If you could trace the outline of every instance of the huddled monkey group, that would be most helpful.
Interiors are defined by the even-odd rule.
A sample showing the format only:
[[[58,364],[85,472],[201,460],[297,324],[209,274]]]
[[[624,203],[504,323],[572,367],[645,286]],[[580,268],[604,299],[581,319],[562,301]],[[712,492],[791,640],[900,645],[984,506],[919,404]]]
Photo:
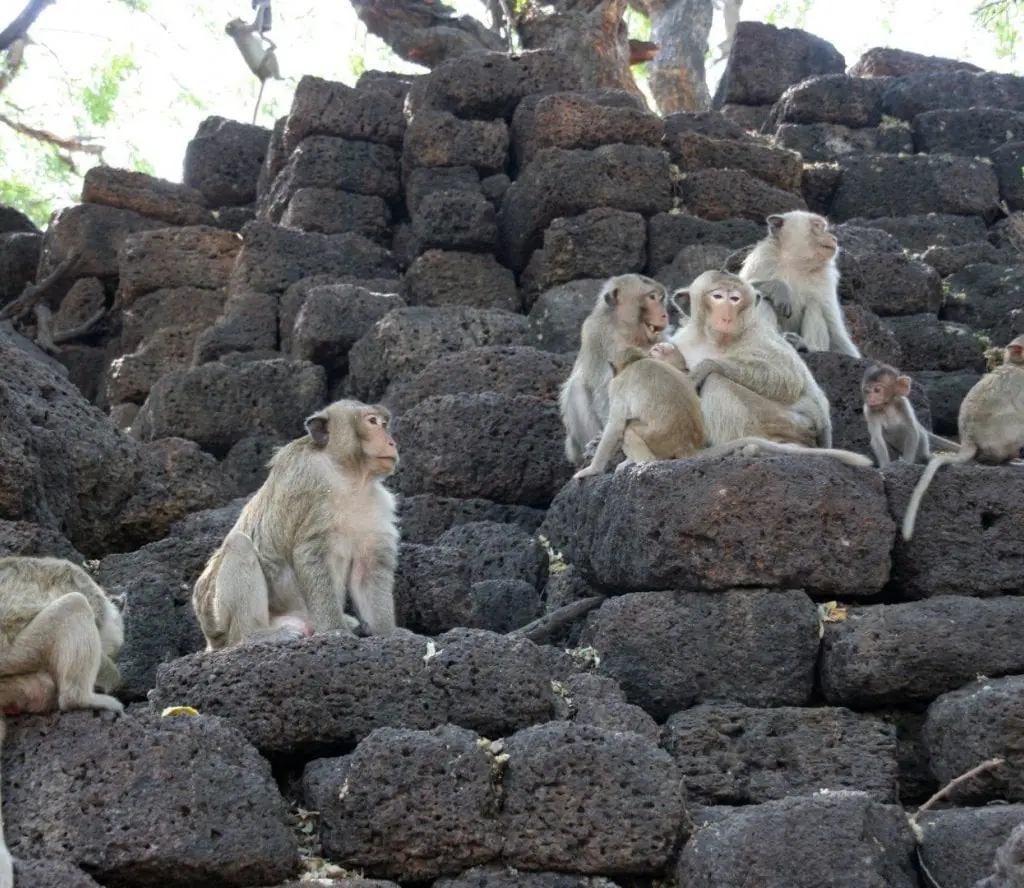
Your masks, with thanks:
[[[767,217],[768,231],[736,274],[711,269],[670,297],[661,283],[637,273],[607,280],[582,326],[580,350],[559,396],[567,459],[581,467],[587,446],[597,441],[594,458],[573,477],[580,479],[603,472],[621,446],[626,458],[618,468],[660,460],[766,452],[830,457],[852,466],[873,466],[868,456],[833,447],[829,400],[797,350],[833,350],[860,357],[846,330],[838,299],[837,242],[821,215],[797,211]],[[398,448],[389,431],[390,414],[385,407],[341,399],[307,418],[304,435],[281,448],[272,458],[267,476],[194,584],[192,601],[209,652],[260,641],[289,641],[322,632],[385,635],[396,627],[393,593],[399,538],[395,499],[382,483],[398,467]],[[120,606],[80,567],[57,557],[0,557],[0,707],[5,715],[91,708],[121,714],[123,706],[111,693],[121,680],[115,661],[125,639]],[[1024,447],[1024,335],[1005,348],[1003,363],[981,378],[965,397],[959,412],[959,443],[925,431],[910,404],[911,379],[887,364],[873,363],[862,376],[863,412],[875,458],[882,469],[894,458],[928,465],[913,492],[903,523],[903,537],[910,540],[922,497],[938,469],[948,463],[1007,463]],[[14,880],[0,820],[0,888],[10,888]],[[678,327],[670,333],[668,301],[680,312]]]

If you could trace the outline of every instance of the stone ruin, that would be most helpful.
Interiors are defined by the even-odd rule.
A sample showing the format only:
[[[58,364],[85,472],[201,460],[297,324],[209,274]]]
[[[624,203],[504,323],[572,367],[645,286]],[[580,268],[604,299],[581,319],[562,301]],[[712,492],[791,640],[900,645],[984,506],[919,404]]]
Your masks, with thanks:
[[[354,88],[307,76],[274,131],[210,117],[186,150],[183,185],[106,167],[88,172],[80,204],[58,213],[43,233],[14,211],[0,213],[0,312],[27,290],[51,310],[57,335],[102,317],[46,353],[33,343],[30,315],[0,329],[0,554],[51,554],[86,563],[102,586],[126,600],[125,718],[88,712],[11,719],[3,755],[3,814],[20,886],[273,886],[317,874],[355,886],[432,882],[438,888],[841,886],[1020,888],[1024,779],[1024,473],[1019,466],[947,468],[934,481],[909,544],[895,530],[921,468],[896,463],[883,472],[791,457],[670,462],[569,486],[556,398],[602,278],[634,270],[679,285],[761,237],[765,214],[804,207],[830,215],[841,246],[841,294],[850,331],[863,352],[913,374],[917,415],[941,434],[955,434],[959,401],[986,368],[985,350],[1024,331],[1024,79],[882,48],[851,67],[831,45],[804,32],[742,22],[712,112],[655,116],[622,91],[585,89],[564,56],[549,52],[467,55],[418,78],[369,71]],[[301,434],[303,417],[341,394],[388,404],[404,460],[391,485],[400,494],[403,537],[395,594],[401,629],[386,639],[327,637],[206,655],[189,600],[191,584],[263,476],[272,448]],[[831,399],[837,445],[869,453],[857,389],[866,361],[820,352],[805,358]],[[562,606],[601,593],[605,603],[543,645],[513,631]],[[913,810],[956,776],[995,756],[1004,759],[913,820]],[[159,717],[174,705],[195,707],[200,717]]]

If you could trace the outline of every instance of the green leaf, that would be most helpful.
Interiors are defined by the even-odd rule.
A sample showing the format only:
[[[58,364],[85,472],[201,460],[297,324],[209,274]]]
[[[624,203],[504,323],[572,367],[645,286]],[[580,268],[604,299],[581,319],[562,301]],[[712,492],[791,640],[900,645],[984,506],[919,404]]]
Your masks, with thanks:
[[[39,197],[37,188],[26,183],[8,179],[0,179],[0,204],[11,206],[23,212],[31,218],[34,223],[41,227],[45,227],[52,212],[52,202],[48,199]]]
[[[93,68],[94,85],[84,87],[82,91],[82,102],[89,119],[94,125],[102,126],[111,122],[114,116],[114,105],[120,94],[122,84],[139,69],[132,56],[122,54],[111,57],[106,66]]]

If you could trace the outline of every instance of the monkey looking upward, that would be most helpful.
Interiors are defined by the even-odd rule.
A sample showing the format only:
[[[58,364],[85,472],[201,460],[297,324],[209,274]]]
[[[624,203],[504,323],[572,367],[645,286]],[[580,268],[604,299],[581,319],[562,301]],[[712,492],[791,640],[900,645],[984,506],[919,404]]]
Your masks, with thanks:
[[[384,407],[342,399],[306,419],[307,435],[284,446],[271,458],[269,477],[244,507],[222,545],[214,552],[194,586],[192,602],[210,650],[266,638],[288,639],[334,630],[353,634],[344,610],[349,595],[358,616],[371,634],[389,634],[395,627],[393,587],[399,537],[393,496],[381,483],[398,466],[398,448],[387,429],[390,415]]]
[[[937,454],[932,457],[912,493],[902,525],[902,535],[905,540],[911,539],[920,503],[938,469],[947,464],[966,463],[973,459],[986,464],[1001,464],[1018,458],[1024,442],[1024,334],[1015,338],[1006,348],[1005,363],[980,379],[968,392],[961,404],[958,417],[959,452],[955,454]]]
[[[769,304],[762,304],[758,309],[764,316],[773,318],[783,332],[798,332],[810,351],[836,351],[856,357],[862,356],[848,335],[839,303],[837,289],[839,276],[836,261],[839,248],[835,237],[827,230],[828,224],[823,216],[803,211],[792,211],[767,217],[768,233],[755,247],[745,260],[739,273],[747,281],[782,280],[789,289],[791,314],[775,316]]]
[[[594,307],[582,326],[581,345],[569,377],[560,390],[559,401],[561,416],[567,433],[565,449],[568,460],[577,466],[581,463],[586,445],[594,438],[601,434],[609,415],[608,385],[612,378],[612,363],[622,349],[632,346],[646,348],[662,339],[668,320],[665,305],[667,294],[665,288],[655,280],[639,274],[627,274],[608,279],[599,293]]]
[[[864,398],[863,412],[871,440],[871,447],[881,469],[890,464],[890,447],[907,463],[925,463],[931,458],[931,446],[944,450],[956,451],[959,445],[926,431],[917,418],[909,399],[912,384],[909,376],[899,374],[896,369],[885,363],[877,362],[865,370],[861,386]]]

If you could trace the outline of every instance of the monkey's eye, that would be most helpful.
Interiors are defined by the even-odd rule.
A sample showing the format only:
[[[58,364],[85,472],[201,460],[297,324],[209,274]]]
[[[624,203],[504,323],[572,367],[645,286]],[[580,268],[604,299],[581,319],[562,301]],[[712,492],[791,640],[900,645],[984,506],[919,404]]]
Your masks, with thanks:
[[[718,291],[714,291],[709,294],[711,299],[716,301],[720,301],[724,298],[724,294]]]
[[[736,293],[729,293],[729,301],[734,304],[738,304],[741,300],[741,296]]]

